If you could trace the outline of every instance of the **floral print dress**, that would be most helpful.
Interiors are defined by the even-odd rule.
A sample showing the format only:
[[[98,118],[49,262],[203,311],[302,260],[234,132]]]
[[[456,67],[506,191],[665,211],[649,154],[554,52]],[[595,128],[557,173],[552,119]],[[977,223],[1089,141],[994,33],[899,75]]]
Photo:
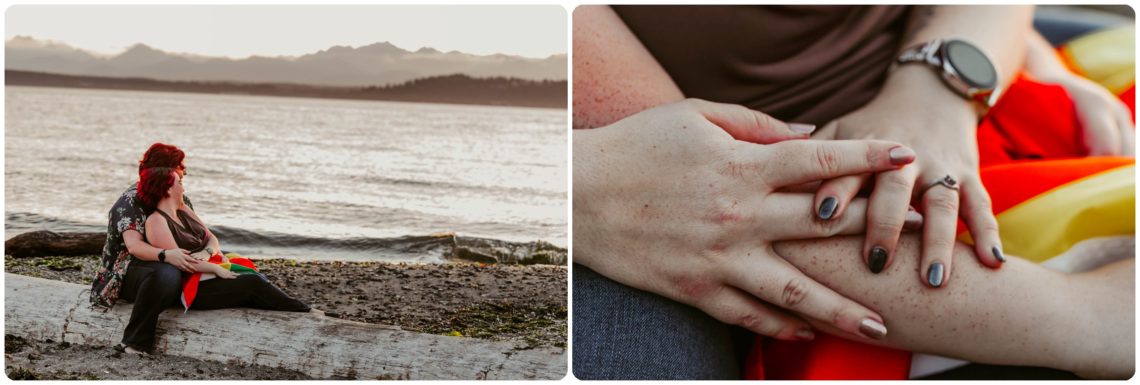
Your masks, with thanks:
[[[145,238],[145,223],[148,212],[142,207],[137,195],[137,184],[129,187],[118,199],[108,214],[108,222],[106,243],[102,252],[102,268],[96,274],[91,288],[90,299],[94,305],[111,308],[119,297],[121,287],[130,263],[134,258],[129,254],[122,233],[128,230],[136,230]],[[193,209],[190,199],[184,196],[184,202]]]

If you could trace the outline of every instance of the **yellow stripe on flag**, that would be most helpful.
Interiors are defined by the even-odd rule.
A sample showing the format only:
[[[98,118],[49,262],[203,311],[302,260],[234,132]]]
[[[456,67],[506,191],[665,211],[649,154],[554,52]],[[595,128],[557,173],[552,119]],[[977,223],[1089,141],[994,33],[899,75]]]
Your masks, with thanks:
[[[997,215],[1003,252],[1039,263],[1064,252],[1080,241],[1097,237],[1135,234],[1135,165],[1128,165],[1100,173],[1065,184],[1015,206]],[[968,243],[973,243],[968,233],[963,233],[958,239]]]
[[[1135,83],[1135,26],[1128,26],[1101,31],[1082,36],[1067,43],[1061,48],[1060,52],[1064,60],[1071,66],[1073,71],[1088,78],[1110,90],[1114,94],[1119,95]]]

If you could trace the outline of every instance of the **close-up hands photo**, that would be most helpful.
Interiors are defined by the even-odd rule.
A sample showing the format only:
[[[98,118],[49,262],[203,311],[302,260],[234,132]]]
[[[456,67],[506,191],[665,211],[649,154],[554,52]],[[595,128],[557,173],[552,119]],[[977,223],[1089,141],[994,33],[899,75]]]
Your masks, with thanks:
[[[939,5],[895,6],[782,5],[701,6],[583,5],[573,12],[572,370],[577,379],[1126,379],[1133,376],[1135,359],[1134,13],[1130,7]]]
[[[130,381],[596,381],[871,380],[1131,380],[1136,374],[1135,8],[1129,4],[738,4],[530,2],[407,5],[380,1],[349,4],[10,5],[5,9],[4,180],[4,374],[8,380]]]

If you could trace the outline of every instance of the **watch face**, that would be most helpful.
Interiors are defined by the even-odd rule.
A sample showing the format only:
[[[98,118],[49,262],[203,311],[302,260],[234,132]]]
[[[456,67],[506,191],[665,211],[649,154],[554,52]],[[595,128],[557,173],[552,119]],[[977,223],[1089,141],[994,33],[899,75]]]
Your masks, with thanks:
[[[945,43],[944,50],[947,59],[961,78],[974,88],[991,89],[996,87],[997,75],[994,66],[984,53],[974,46],[962,41],[953,40]]]

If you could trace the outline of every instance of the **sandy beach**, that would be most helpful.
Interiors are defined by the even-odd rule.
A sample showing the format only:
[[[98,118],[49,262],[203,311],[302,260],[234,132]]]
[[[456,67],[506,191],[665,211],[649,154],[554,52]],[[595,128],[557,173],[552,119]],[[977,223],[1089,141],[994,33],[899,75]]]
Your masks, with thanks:
[[[292,260],[272,259],[255,261],[269,279],[288,293],[333,317],[361,322],[395,325],[408,331],[510,342],[518,349],[541,347],[565,347],[567,338],[567,270],[565,266],[547,265],[526,266],[466,263],[425,264],[368,262],[299,262]],[[84,346],[53,341],[29,341],[6,333],[6,372],[10,378],[81,379],[310,379],[303,374],[274,368],[205,361],[187,357],[159,356],[140,357],[117,352],[110,347]],[[75,257],[13,258],[5,256],[6,272],[88,285],[98,265],[98,256]]]

